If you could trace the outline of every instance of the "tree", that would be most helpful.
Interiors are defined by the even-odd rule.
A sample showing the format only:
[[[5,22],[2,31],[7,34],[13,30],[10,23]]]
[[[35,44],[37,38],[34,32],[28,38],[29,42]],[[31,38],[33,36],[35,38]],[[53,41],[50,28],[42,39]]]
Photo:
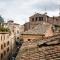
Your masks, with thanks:
[[[0,23],[4,23],[4,18],[3,20],[2,16],[0,16]]]

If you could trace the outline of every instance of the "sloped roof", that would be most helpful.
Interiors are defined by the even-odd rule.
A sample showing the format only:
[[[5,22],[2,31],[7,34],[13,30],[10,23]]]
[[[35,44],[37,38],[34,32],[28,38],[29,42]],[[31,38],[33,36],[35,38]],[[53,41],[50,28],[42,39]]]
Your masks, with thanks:
[[[42,44],[40,44],[41,46],[37,48],[37,47],[34,46],[34,47],[29,47],[30,45],[28,44],[28,45],[26,45],[26,47],[23,46],[22,44],[22,47],[25,47],[22,49],[21,47],[17,56],[17,55],[16,60],[26,60],[26,59],[29,60],[30,59],[30,60],[39,60],[40,58],[41,60],[48,60],[49,59],[49,60],[60,60],[60,48],[59,47],[60,47],[60,43],[59,40],[53,40],[53,41],[51,40],[51,41],[45,41],[45,40],[42,41],[42,40],[40,40],[40,43],[42,43]],[[33,43],[31,45],[33,45]],[[28,52],[28,51],[30,51]],[[30,54],[28,55],[28,54]],[[31,42],[30,42],[31,43]],[[53,43],[52,43],[53,42]],[[37,44],[37,43],[36,43]],[[45,44],[46,43],[46,44]],[[30,52],[30,53],[29,53]],[[23,58],[22,57],[23,57]]]
[[[44,13],[45,14],[36,13],[33,15],[29,17],[40,16],[48,16]]]
[[[9,20],[8,22],[15,22],[13,20]]]
[[[48,30],[47,29],[51,27],[51,24],[45,23],[41,24],[38,25],[34,28],[24,32],[21,34],[42,34],[40,35],[46,34],[44,33]]]

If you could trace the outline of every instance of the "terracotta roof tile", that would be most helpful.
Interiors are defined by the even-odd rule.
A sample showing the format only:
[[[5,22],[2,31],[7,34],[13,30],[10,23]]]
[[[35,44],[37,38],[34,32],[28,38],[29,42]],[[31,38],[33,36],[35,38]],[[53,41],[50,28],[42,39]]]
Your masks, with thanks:
[[[51,28],[51,24],[46,24],[48,23],[44,24],[40,24],[38,25],[34,28],[24,32],[21,34],[45,34],[45,32],[49,29],[47,28]]]
[[[25,45],[28,47],[23,48],[25,49],[20,50],[16,58],[16,60],[30,60],[28,59],[33,60],[60,60],[60,45],[59,43],[58,45],[59,41],[58,43],[58,40],[55,40],[54,42],[53,40],[54,43],[53,44],[56,42],[55,41],[57,42],[56,45],[48,46],[44,46],[44,45],[40,47],[35,47],[35,45],[32,49],[32,47],[29,47],[29,45]],[[40,42],[41,42],[41,41],[40,40]],[[46,40],[46,42],[47,42],[47,41]],[[49,43],[49,42],[48,41],[48,43]],[[43,44],[44,44],[44,43],[43,42]],[[32,44],[31,43],[31,45],[32,45]]]

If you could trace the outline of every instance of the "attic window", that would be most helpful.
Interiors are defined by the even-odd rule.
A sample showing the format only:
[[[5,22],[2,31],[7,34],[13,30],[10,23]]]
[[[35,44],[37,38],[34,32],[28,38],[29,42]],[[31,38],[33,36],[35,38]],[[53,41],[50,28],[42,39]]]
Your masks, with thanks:
[[[34,20],[34,18],[32,18],[32,23]]]

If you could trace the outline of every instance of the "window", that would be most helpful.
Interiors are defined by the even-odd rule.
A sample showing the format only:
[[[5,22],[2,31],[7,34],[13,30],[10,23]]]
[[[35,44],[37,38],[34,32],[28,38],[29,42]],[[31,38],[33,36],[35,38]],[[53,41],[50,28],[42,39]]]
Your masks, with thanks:
[[[9,35],[7,35],[7,38],[9,38]]]
[[[4,47],[6,47],[6,44],[4,42]]]
[[[39,17],[39,21],[41,21],[41,17]]]
[[[8,40],[7,45],[9,45],[9,41]]]
[[[17,29],[17,34],[19,34],[19,31]]]
[[[55,20],[58,21],[58,19]]]
[[[7,49],[7,52],[9,52],[9,46]]]
[[[15,31],[13,30],[12,30],[13,32]]]
[[[43,21],[43,17],[41,17],[42,22]]]
[[[1,52],[1,60],[3,58],[3,54]]]
[[[19,37],[16,38],[19,39]]]
[[[2,40],[2,35],[1,37],[1,42]]]
[[[34,18],[32,18],[32,21],[34,21]]]
[[[1,45],[1,49],[3,49],[3,45]]]
[[[43,17],[39,17],[39,21],[43,21]]]
[[[4,41],[5,39],[5,34],[4,36]]]
[[[30,41],[30,39],[27,40]]]
[[[6,55],[6,51],[4,51],[4,55]]]
[[[36,22],[38,18],[36,16]]]

